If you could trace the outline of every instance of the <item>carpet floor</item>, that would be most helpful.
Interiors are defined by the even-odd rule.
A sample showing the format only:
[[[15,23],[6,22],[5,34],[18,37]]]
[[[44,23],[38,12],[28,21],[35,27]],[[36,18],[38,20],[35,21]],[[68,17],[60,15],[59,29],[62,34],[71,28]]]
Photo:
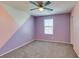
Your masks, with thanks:
[[[5,54],[5,55],[0,57],[1,58],[77,58],[77,56],[73,49],[72,45],[60,43],[53,43],[41,41],[33,41],[33,42],[20,48],[13,51],[7,54]]]

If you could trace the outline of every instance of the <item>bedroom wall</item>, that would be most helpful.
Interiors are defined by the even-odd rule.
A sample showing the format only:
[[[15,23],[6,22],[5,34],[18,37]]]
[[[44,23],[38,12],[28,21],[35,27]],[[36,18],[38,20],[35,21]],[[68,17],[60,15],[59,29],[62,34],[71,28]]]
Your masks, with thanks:
[[[27,9],[25,12],[12,7],[12,6],[6,4],[0,3],[2,6],[3,4],[3,6],[8,13],[10,16],[11,14],[11,16],[16,23],[18,27],[22,26],[26,20],[29,20],[27,19],[31,16],[29,15]]]
[[[23,25],[22,25],[20,29],[18,29],[15,33],[5,45],[6,46],[3,46],[0,50],[0,55],[3,54],[4,54],[16,48],[25,44],[27,44],[33,41],[34,33],[34,24],[33,17],[31,17],[27,20],[26,21]]]
[[[69,29],[70,23],[70,14],[62,14],[58,15],[46,16],[41,17],[43,16],[37,17],[35,17],[35,27],[36,25],[35,30],[36,28],[35,33],[35,39],[38,40],[48,41],[53,42],[59,42],[66,43],[70,43],[70,27]],[[44,19],[50,19],[50,18],[54,20],[54,28],[53,26],[54,30],[54,34],[52,35],[48,35],[44,34],[44,28],[43,23]]]
[[[12,7],[5,4],[0,3],[0,34],[1,32],[0,37],[0,55],[2,55],[8,52],[9,51],[10,51],[16,48],[17,47],[18,47],[26,43],[27,44],[32,41],[33,41],[33,31],[34,33],[33,28],[33,19],[29,14],[22,11],[20,11]]]
[[[72,9],[71,18],[71,43],[73,44],[73,48],[79,57],[79,2],[77,2],[73,10]]]
[[[16,30],[17,28],[17,24],[16,23],[11,16],[11,15],[8,14],[8,13],[2,5],[0,5],[0,48],[9,40]]]

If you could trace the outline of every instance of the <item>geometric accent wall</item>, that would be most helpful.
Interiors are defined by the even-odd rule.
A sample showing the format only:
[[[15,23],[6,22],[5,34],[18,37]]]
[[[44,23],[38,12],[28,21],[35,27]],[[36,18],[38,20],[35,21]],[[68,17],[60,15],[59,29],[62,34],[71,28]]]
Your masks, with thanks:
[[[8,41],[15,32],[17,28],[17,26],[15,22],[11,16],[11,15],[8,14],[8,13],[2,5],[0,5],[0,48]]]
[[[32,41],[33,41],[33,36],[34,38],[33,34],[34,36],[34,28],[33,23],[34,25],[33,20],[33,16],[32,18],[29,14],[22,11],[17,10],[9,6],[2,4],[0,4],[0,56],[18,47],[24,45],[22,44],[26,44]]]

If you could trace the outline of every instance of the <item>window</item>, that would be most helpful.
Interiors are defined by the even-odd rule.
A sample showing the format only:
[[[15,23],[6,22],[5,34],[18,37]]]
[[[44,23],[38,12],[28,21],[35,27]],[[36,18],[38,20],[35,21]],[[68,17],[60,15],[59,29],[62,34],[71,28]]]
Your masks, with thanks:
[[[53,19],[45,19],[44,22],[44,34],[53,34]]]

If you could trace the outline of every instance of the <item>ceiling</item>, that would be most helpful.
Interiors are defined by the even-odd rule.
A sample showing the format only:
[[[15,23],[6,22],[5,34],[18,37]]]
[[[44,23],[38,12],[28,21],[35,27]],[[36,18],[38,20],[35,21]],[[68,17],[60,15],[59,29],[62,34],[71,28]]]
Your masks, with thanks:
[[[41,16],[48,15],[59,14],[66,13],[70,13],[74,6],[76,2],[74,1],[50,1],[53,2],[49,5],[45,7],[52,8],[53,8],[53,11],[50,11],[46,10],[39,12],[41,11],[37,10],[30,11],[30,9],[35,8],[36,8],[36,6],[27,1],[6,1],[1,3],[4,3],[12,7],[22,11],[27,12],[31,15],[36,16]],[[45,2],[45,1],[44,0],[44,2]]]

